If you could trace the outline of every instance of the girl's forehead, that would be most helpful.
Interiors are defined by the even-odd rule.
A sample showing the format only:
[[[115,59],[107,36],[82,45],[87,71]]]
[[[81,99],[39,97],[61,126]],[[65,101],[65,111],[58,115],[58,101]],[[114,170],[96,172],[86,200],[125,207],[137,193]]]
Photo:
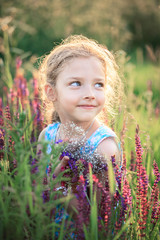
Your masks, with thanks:
[[[67,81],[72,78],[77,79],[93,79],[91,80],[97,79],[101,79],[105,81],[106,83],[106,73],[105,68],[102,63],[98,58],[93,56],[88,56],[90,57],[77,57],[71,58],[62,65],[61,66],[61,70],[59,67],[59,72],[57,76],[55,84],[61,84],[59,83],[63,82]]]
[[[98,72],[102,71],[103,73],[105,72],[104,65],[102,63],[97,57],[93,56],[83,57],[84,56],[80,57],[82,56],[78,57],[74,57],[70,59],[64,63],[63,70],[61,71],[81,71],[85,70],[84,71],[88,69],[89,68],[90,68],[94,71],[100,71]]]

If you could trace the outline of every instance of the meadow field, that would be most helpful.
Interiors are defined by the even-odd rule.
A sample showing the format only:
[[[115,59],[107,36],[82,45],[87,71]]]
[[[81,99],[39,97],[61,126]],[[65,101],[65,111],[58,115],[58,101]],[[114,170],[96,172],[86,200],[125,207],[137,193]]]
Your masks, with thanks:
[[[0,17],[0,239],[11,240],[61,240],[65,239],[86,240],[141,240],[160,239],[160,31],[158,31],[160,23],[160,2],[156,0],[136,0],[132,1],[106,0],[79,1],[71,0],[26,0],[1,0]],[[47,54],[65,38],[75,34],[80,34],[93,39],[104,45],[115,54],[116,61],[119,66],[119,72],[124,85],[124,98],[120,99],[116,115],[110,116],[104,111],[103,121],[116,132],[120,140],[123,151],[123,162],[118,165],[114,157],[105,165],[101,156],[92,156],[77,154],[85,142],[72,143],[60,142],[52,146],[50,155],[46,154],[48,142],[42,142],[42,158],[37,151],[37,142],[39,134],[47,123],[42,110],[46,107],[41,103],[38,80],[38,68],[44,54]],[[55,177],[54,170],[60,160],[66,155],[70,157],[67,169],[63,169],[59,176]],[[105,183],[101,183],[95,172],[94,163],[90,160],[96,160],[106,177]],[[72,213],[68,212],[68,205],[76,198],[79,206]],[[96,192],[100,193],[101,197],[97,196]]]
[[[69,154],[63,144],[54,146],[51,153],[53,161],[51,166],[47,164],[49,158],[46,154],[47,143],[43,142],[43,159],[39,161],[36,150],[38,135],[46,124],[41,108],[38,86],[37,70],[33,68],[28,74],[25,61],[24,64],[19,57],[15,59],[15,69],[10,70],[10,65],[6,61],[2,73],[0,108],[0,239],[32,239],[36,240],[45,239],[102,239],[160,239],[160,196],[159,192],[160,170],[160,75],[160,68],[158,63],[154,64],[150,62],[141,64],[134,64],[128,60],[125,52],[121,52],[118,59],[124,83],[125,99],[119,107],[117,115],[111,118],[104,116],[108,125],[115,130],[121,140],[123,151],[123,163],[121,167],[116,165],[114,158],[107,167],[107,173],[106,188],[102,185],[93,173],[91,165],[87,162],[75,158],[70,164],[76,173],[78,185],[77,194],[79,203],[77,219],[73,222],[71,214],[61,220],[57,221],[57,215],[67,207],[68,203],[74,196],[70,194],[63,195],[61,190],[55,192],[55,186],[58,182],[67,181],[70,185],[73,177],[69,169],[62,173],[56,179],[53,174],[57,159],[63,155]],[[95,183],[102,193],[102,200],[100,204],[96,204]],[[86,194],[86,180],[90,187],[90,200]],[[79,170],[74,166],[76,162],[80,164]]]

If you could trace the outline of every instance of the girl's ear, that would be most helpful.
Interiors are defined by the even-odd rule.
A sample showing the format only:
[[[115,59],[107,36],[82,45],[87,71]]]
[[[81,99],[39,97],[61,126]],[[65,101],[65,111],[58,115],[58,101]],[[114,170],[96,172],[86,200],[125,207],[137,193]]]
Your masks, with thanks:
[[[56,96],[56,92],[55,88],[50,85],[51,84],[46,84],[45,86],[45,90],[46,96],[47,96],[49,100],[55,102],[57,97]]]

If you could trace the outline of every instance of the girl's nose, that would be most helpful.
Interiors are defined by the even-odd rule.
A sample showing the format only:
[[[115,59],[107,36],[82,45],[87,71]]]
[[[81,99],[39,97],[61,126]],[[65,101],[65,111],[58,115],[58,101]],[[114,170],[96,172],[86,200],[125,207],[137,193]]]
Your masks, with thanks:
[[[85,87],[84,92],[84,97],[82,98],[87,99],[95,99],[94,91],[93,90],[91,86],[87,87]]]

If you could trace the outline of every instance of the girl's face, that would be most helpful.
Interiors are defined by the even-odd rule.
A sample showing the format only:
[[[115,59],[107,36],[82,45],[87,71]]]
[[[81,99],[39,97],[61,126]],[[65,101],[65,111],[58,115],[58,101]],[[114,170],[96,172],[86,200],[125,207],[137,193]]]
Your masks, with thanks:
[[[56,83],[54,97],[56,110],[58,113],[62,123],[65,123],[69,121],[72,121],[77,124],[83,124],[92,122],[93,120],[102,109],[104,105],[105,101],[105,75],[102,64],[97,57],[79,57],[78,58],[74,58],[66,64],[66,65],[58,76]]]

